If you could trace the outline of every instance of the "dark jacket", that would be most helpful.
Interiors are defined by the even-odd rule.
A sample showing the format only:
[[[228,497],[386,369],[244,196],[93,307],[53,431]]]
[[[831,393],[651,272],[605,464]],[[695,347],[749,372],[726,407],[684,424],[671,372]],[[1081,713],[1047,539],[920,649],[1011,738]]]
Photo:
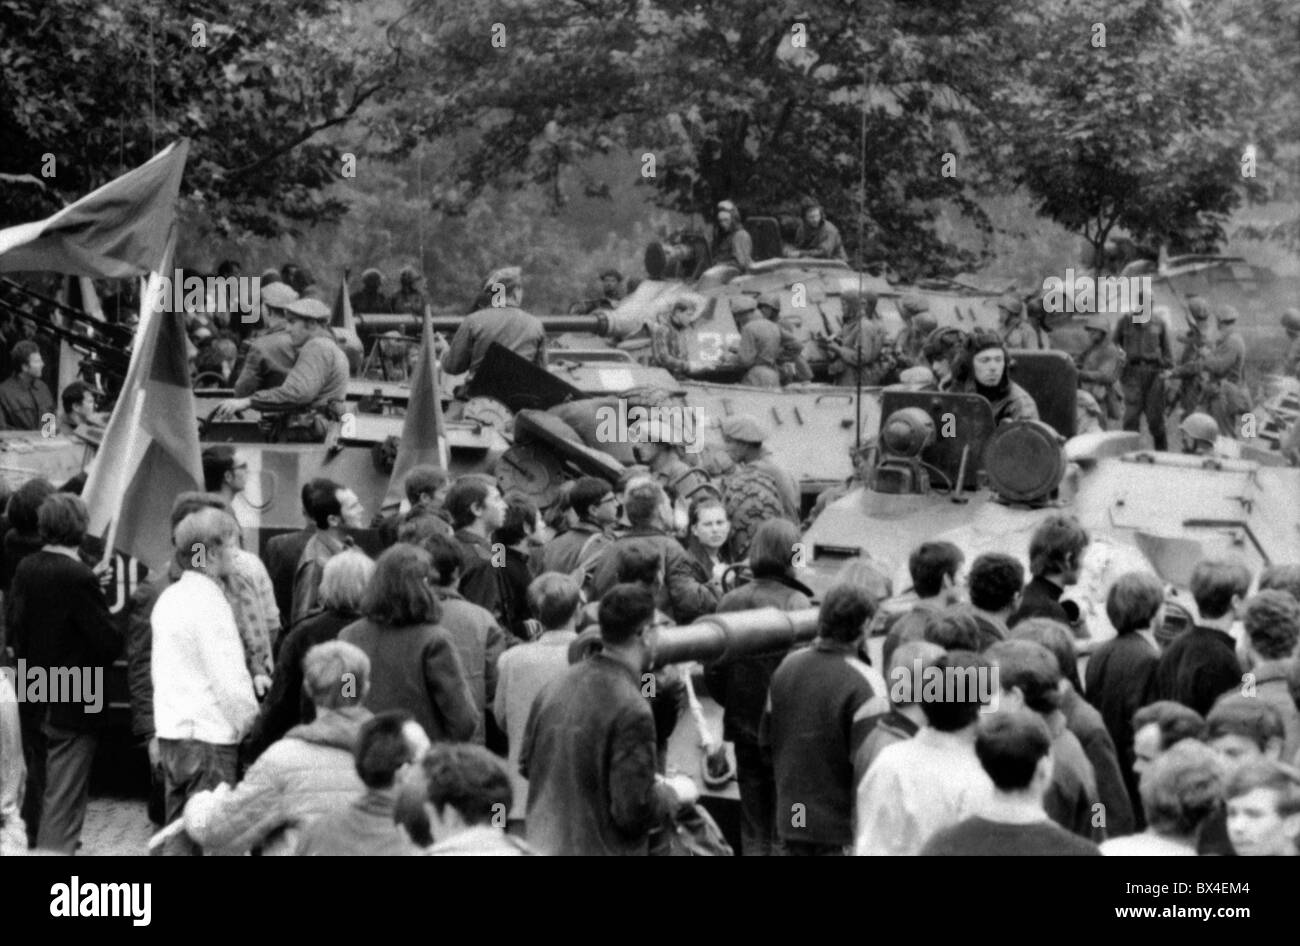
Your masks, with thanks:
[[[272,582],[275,599],[284,626],[289,625],[292,610],[294,580],[297,567],[307,543],[316,530],[315,525],[311,525],[295,532],[275,536],[267,540],[262,558]]]
[[[371,789],[346,808],[324,814],[307,825],[298,842],[295,856],[409,856],[418,853],[417,848],[394,820],[396,791]]]
[[[616,584],[618,549],[634,542],[648,542],[659,550],[664,562],[664,578],[656,597],[656,606],[670,616],[679,625],[692,623],[698,617],[715,611],[720,597],[717,589],[701,580],[686,552],[675,538],[659,530],[634,527],[614,541],[602,557],[592,582],[592,599],[598,599]]]
[[[706,667],[705,678],[709,693],[724,709],[724,738],[757,746],[759,729],[772,676],[784,657],[783,652],[714,663]],[[798,610],[811,607],[812,591],[793,579],[785,577],[758,577],[754,581],[728,592],[719,603],[718,613],[773,607],[788,611]]]
[[[436,625],[416,625],[399,628],[380,625],[368,619],[362,619],[343,629],[338,638],[360,647],[371,660],[370,689],[364,705],[375,714],[389,710],[407,710],[422,725],[431,741],[467,741],[472,737],[478,724],[478,717],[460,658],[448,634]]]
[[[1115,747],[1121,772],[1133,807],[1135,828],[1144,828],[1144,820],[1138,788],[1138,779],[1132,768],[1134,759],[1132,719],[1137,710],[1155,700],[1155,672],[1160,657],[1151,644],[1136,633],[1125,633],[1105,643],[1092,654],[1088,661],[1085,677],[1085,694],[1090,703],[1098,709]]]
[[[1159,698],[1178,701],[1206,717],[1218,696],[1241,685],[1242,672],[1231,636],[1217,629],[1196,626],[1174,639],[1161,656],[1156,669],[1156,686]]]
[[[41,430],[44,416],[55,414],[54,398],[44,381],[24,375],[16,374],[0,384],[0,420],[6,429],[21,430]]]
[[[885,697],[874,692],[852,647],[819,638],[812,646],[788,654],[773,675],[770,690],[770,708],[764,719],[763,734],[771,748],[776,788],[776,811],[783,812],[801,811],[803,818],[781,817],[776,820],[782,840],[831,845],[850,845],[853,840],[854,798],[852,740],[855,717],[875,697]]]
[[[148,742],[154,735],[152,664],[152,612],[161,592],[179,578],[179,569],[173,564],[164,572],[136,588],[132,595],[126,634],[127,681],[130,699],[133,734]]]
[[[1090,705],[1071,687],[1064,696],[1061,706],[1068,730],[1076,736],[1093,768],[1096,781],[1098,799],[1104,807],[1106,819],[1105,825],[1107,837],[1117,837],[1133,833],[1135,829],[1133,808],[1120,767],[1116,747],[1097,709]]]
[[[527,590],[533,576],[527,556],[511,547],[505,547],[502,567],[495,567],[491,561],[478,561],[462,578],[459,590],[464,599],[489,611],[501,627],[520,640],[529,639],[524,624],[531,615],[527,600]]]
[[[336,639],[343,628],[357,621],[360,615],[330,609],[313,612],[300,621],[289,631],[280,648],[273,674],[271,688],[245,745],[248,762],[256,759],[267,747],[287,734],[294,726],[315,720],[315,706],[304,693],[302,660],[312,647]]]
[[[1031,617],[1043,617],[1058,621],[1068,627],[1072,624],[1072,619],[1066,609],[1060,602],[1064,589],[1045,578],[1039,576],[1031,579],[1024,588],[1019,608],[1008,620],[1008,627],[1013,628],[1021,621]]]
[[[3,540],[3,557],[0,561],[0,591],[8,592],[18,565],[25,557],[41,549],[44,543],[38,535],[28,535],[11,528],[5,532]]]
[[[603,654],[596,654],[547,684],[535,700],[525,731],[519,762],[520,773],[528,779],[527,840],[530,845],[550,855],[647,855],[649,833],[670,813],[673,793],[656,785],[655,729],[650,708],[640,691],[640,680],[630,668]]]
[[[15,658],[26,658],[29,674],[33,667],[45,670],[52,690],[56,678],[47,675],[52,668],[75,668],[79,686],[88,674],[98,674],[98,699],[107,699],[102,687],[106,668],[112,664],[122,649],[122,639],[109,613],[99,582],[90,567],[61,553],[38,551],[26,557],[18,567],[6,602],[7,624]],[[86,701],[76,702],[66,697],[49,703],[46,718],[51,727],[87,733],[101,728],[109,714],[102,711],[87,713],[89,694],[81,691]]]

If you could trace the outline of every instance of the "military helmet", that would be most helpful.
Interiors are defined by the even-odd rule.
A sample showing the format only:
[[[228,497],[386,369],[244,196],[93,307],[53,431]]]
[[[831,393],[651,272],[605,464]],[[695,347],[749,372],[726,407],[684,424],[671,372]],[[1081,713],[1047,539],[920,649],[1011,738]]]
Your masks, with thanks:
[[[1282,313],[1281,322],[1284,329],[1291,331],[1300,331],[1300,309],[1294,308],[1289,308]]]
[[[780,306],[781,298],[779,293],[772,291],[760,293],[757,300],[757,306],[761,308],[765,307],[769,308],[775,312],[780,313],[781,304]]]
[[[1179,426],[1180,431],[1190,439],[1214,443],[1219,435],[1218,423],[1208,414],[1199,412],[1188,415]]]
[[[1211,314],[1211,308],[1204,298],[1197,296],[1193,296],[1187,300],[1188,311],[1192,318],[1199,322],[1208,319]]]
[[[752,417],[742,414],[736,414],[723,418],[720,424],[721,433],[726,438],[752,444],[761,444],[767,439],[767,432],[761,423]]]
[[[1223,305],[1218,312],[1218,322],[1226,324],[1237,323],[1239,314],[1236,308],[1230,305]]]
[[[402,285],[413,285],[422,278],[413,266],[406,266],[401,269],[399,278]]]
[[[1000,296],[995,300],[995,304],[998,309],[1017,315],[1021,314],[1023,303],[1020,297],[1015,292],[1007,292]]]
[[[753,296],[741,294],[732,298],[730,305],[731,311],[733,316],[741,315],[755,311],[757,307],[757,302]]]
[[[928,312],[930,308],[929,302],[924,296],[914,293],[909,293],[900,297],[897,306],[900,313],[905,316]]]
[[[938,322],[934,315],[927,311],[923,311],[913,316],[912,325],[915,331],[923,335],[927,335],[938,327]]]

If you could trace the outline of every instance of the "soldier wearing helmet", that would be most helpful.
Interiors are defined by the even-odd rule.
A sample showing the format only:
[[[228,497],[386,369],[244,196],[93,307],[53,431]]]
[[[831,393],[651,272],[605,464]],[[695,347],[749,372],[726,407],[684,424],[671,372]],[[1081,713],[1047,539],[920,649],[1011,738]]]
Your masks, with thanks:
[[[727,265],[735,267],[743,273],[751,270],[754,262],[752,238],[743,225],[739,211],[735,204],[727,199],[717,204],[715,237],[712,247],[712,259],[714,266]]]
[[[1287,352],[1284,357],[1282,371],[1284,375],[1300,379],[1300,309],[1292,307],[1284,311],[1281,318],[1282,325],[1290,342]]]
[[[1238,429],[1238,423],[1242,414],[1250,410],[1249,394],[1246,388],[1244,375],[1246,352],[1245,343],[1236,329],[1238,314],[1233,306],[1223,306],[1217,313],[1218,333],[1214,346],[1199,362],[1204,382],[1200,410],[1211,415],[1218,424],[1221,435],[1236,438]]]
[[[746,368],[746,373],[742,380],[744,384],[772,388],[780,388],[780,376],[777,366],[781,353],[782,345],[781,332],[777,325],[758,314],[756,300],[751,296],[743,295],[732,298],[731,311],[740,330],[740,341],[735,351],[729,352],[720,361],[720,365]]]
[[[854,289],[844,292],[841,298],[843,307],[842,330],[840,337],[827,339],[823,343],[832,358],[829,372],[837,385],[846,387],[873,386],[881,383],[885,373],[882,358],[886,345],[886,335],[877,313],[878,297],[872,291]]]
[[[896,359],[901,369],[924,364],[923,353],[925,342],[937,326],[937,321],[930,313],[929,301],[921,295],[908,293],[898,300],[897,308],[904,325],[895,338],[893,344]]]
[[[1186,300],[1189,317],[1188,331],[1179,337],[1182,347],[1177,361],[1169,376],[1179,384],[1171,400],[1181,408],[1184,416],[1191,414],[1202,400],[1201,368],[1199,362],[1209,354],[1209,320],[1212,314],[1209,304],[1201,296],[1191,296]]]
[[[1029,393],[1009,378],[1010,361],[1006,344],[998,334],[984,330],[977,330],[967,340],[963,356],[955,368],[952,389],[961,392],[979,394],[989,401],[993,409],[995,424],[1018,420],[1038,420],[1039,416],[1036,403]]]
[[[826,219],[818,201],[812,198],[807,198],[801,202],[801,220],[796,234],[794,246],[787,254],[791,258],[835,259],[847,262],[847,255],[838,229]]]
[[[413,267],[406,266],[399,273],[400,288],[391,301],[392,311],[399,314],[404,313],[422,316],[424,312],[427,302],[425,295],[418,287],[423,278]]]
[[[1138,432],[1144,413],[1156,451],[1168,450],[1165,422],[1165,403],[1164,374],[1173,364],[1169,328],[1160,311],[1122,313],[1116,321],[1112,339],[1125,355],[1121,376],[1125,404],[1123,426],[1125,431]]]
[[[1090,339],[1090,346],[1078,356],[1080,390],[1089,393],[1102,411],[1102,429],[1108,429],[1122,418],[1123,398],[1119,385],[1119,377],[1123,362],[1123,354],[1110,340],[1111,327],[1103,315],[1094,315],[1085,322],[1085,329]]]
[[[375,268],[367,268],[362,275],[362,289],[350,296],[350,301],[353,311],[359,313],[392,313],[392,302],[382,290],[383,275],[381,271]]]
[[[757,300],[757,307],[760,314],[769,321],[775,323],[780,331],[781,347],[777,366],[781,382],[785,384],[794,381],[806,382],[812,380],[812,371],[803,355],[803,345],[798,335],[801,324],[793,313],[784,319],[781,315],[780,293],[769,291],[760,294]]]
[[[1240,446],[1234,439],[1221,435],[1217,421],[1207,413],[1195,412],[1187,416],[1178,427],[1182,438],[1182,452],[1185,454],[1235,459],[1240,457]]]
[[[1036,350],[1045,347],[1035,328],[1024,320],[1025,311],[1022,299],[1013,292],[1008,292],[997,299],[995,304],[999,312],[999,334],[1007,349],[1031,349]]]
[[[488,304],[467,316],[457,330],[441,362],[443,370],[450,374],[467,373],[466,381],[473,378],[492,343],[499,343],[521,357],[541,367],[546,367],[546,333],[541,321],[521,308],[523,295],[522,272],[519,267],[506,267],[495,271],[487,277],[480,298],[488,299]]]

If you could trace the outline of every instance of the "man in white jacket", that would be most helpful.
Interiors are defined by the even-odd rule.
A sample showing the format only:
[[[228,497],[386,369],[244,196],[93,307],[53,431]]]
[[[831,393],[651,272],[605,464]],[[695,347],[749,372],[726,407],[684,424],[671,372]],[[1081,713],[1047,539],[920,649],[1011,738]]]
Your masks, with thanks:
[[[233,550],[226,541],[225,513],[204,508],[184,518],[174,532],[175,558],[182,576],[160,594],[151,617],[153,644],[151,662],[155,724],[165,781],[165,819],[169,823],[182,815],[186,801],[197,792],[236,780],[238,746],[256,718],[258,707],[235,617],[219,581],[230,571]],[[168,852],[179,852],[177,845],[169,845]]]

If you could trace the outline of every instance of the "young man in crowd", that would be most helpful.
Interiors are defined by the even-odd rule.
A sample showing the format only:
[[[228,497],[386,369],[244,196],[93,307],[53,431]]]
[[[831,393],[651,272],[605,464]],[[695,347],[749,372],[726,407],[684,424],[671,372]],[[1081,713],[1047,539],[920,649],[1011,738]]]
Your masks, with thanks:
[[[617,522],[619,505],[615,492],[605,480],[595,477],[583,477],[575,482],[569,496],[570,508],[578,520],[571,528],[546,546],[542,554],[542,571],[569,574],[579,572],[586,578],[593,574],[605,549],[613,542],[613,530]]]
[[[478,563],[492,561],[492,532],[503,524],[507,506],[494,480],[484,475],[469,474],[460,477],[454,482],[447,494],[445,505],[455,531],[453,536],[461,549],[463,582]],[[474,602],[490,609],[493,602],[471,598]]]
[[[1281,751],[1281,761],[1294,765],[1300,746],[1300,714],[1287,682],[1295,671],[1297,642],[1300,638],[1300,603],[1288,593],[1280,590],[1265,590],[1259,592],[1247,602],[1243,619],[1248,645],[1249,680],[1253,681],[1257,697],[1275,708],[1280,715],[1285,731],[1285,742]]]
[[[931,666],[946,652],[942,647],[923,640],[912,640],[891,649],[883,658],[887,667],[885,683],[890,707],[888,712],[862,718],[855,716],[850,743],[853,747],[853,785],[855,790],[876,758],[886,746],[912,738],[925,724],[922,693],[908,683],[914,679],[923,678],[926,668]]]
[[[1023,589],[1020,606],[1007,623],[1013,629],[1018,622],[1030,617],[1047,617],[1074,629],[1079,619],[1078,607],[1072,602],[1061,602],[1065,588],[1077,584],[1082,570],[1084,553],[1089,543],[1089,536],[1074,516],[1052,516],[1041,523],[1031,538],[1029,549],[1031,580]]]
[[[1242,765],[1229,776],[1225,790],[1228,836],[1236,853],[1241,856],[1296,856],[1300,851],[1297,846],[1300,841],[1300,771],[1271,760],[1256,760]]]
[[[971,608],[980,632],[980,649],[983,650],[1009,637],[1008,620],[1019,608],[1021,600],[1021,590],[1024,585],[1024,568],[1014,557],[1001,553],[985,553],[976,558],[971,567],[968,578],[968,589]]]
[[[356,545],[346,530],[362,528],[364,510],[355,492],[331,480],[322,478],[311,481],[305,490],[306,510],[317,529],[308,539],[295,570],[290,626],[318,608],[319,590],[324,565],[331,557],[344,549]]]
[[[424,853],[430,856],[508,856],[531,855],[537,853],[522,841],[503,831],[504,812],[510,809],[512,802],[511,784],[501,760],[482,747],[441,743],[431,748],[420,762],[420,782],[424,789],[423,809],[428,822],[433,844]]]
[[[1065,830],[1050,819],[1043,806],[1044,797],[1053,781],[1052,736],[1040,715],[1025,709],[992,714],[981,721],[975,743],[976,756],[995,787],[991,799],[981,812],[936,833],[920,852],[924,856],[1101,856],[1097,845]]]
[[[1225,559],[1200,561],[1194,568],[1190,586],[1200,617],[1196,625],[1176,638],[1162,654],[1156,669],[1156,689],[1160,699],[1179,701],[1202,715],[1207,714],[1217,698],[1225,692],[1236,688],[1242,683],[1242,670],[1236,654],[1231,628],[1239,616],[1251,583],[1251,573],[1239,562]]]

